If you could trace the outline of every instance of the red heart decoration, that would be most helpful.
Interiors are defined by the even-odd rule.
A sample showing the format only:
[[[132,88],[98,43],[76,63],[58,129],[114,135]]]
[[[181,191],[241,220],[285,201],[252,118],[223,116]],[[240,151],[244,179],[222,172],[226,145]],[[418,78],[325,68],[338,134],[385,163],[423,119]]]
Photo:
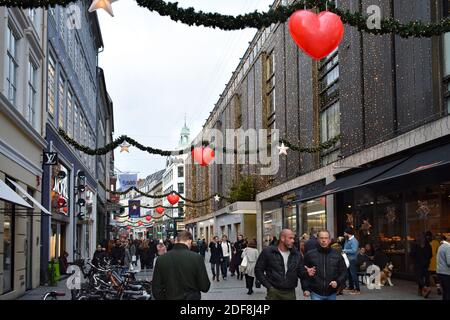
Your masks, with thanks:
[[[142,221],[138,221],[138,225],[141,226],[143,225],[143,222]]]
[[[289,29],[292,37],[295,42],[303,51],[314,59],[319,60],[325,57],[338,47],[344,35],[344,26],[339,16],[329,11],[323,11],[318,14],[305,10],[299,10],[294,12],[289,19]]]
[[[158,207],[155,209],[158,214],[162,214],[164,212],[164,208],[160,207]]]
[[[177,194],[171,194],[167,196],[167,199],[171,205],[175,205],[174,204],[178,203],[178,202],[180,198]]]
[[[129,229],[133,228],[131,226],[127,226],[127,229],[131,230]]]
[[[151,221],[151,216],[146,216],[146,220],[149,221]]]
[[[213,161],[214,155],[214,150],[208,147],[197,147],[192,150],[192,156],[195,162],[199,163],[202,166],[207,166],[212,159]]]

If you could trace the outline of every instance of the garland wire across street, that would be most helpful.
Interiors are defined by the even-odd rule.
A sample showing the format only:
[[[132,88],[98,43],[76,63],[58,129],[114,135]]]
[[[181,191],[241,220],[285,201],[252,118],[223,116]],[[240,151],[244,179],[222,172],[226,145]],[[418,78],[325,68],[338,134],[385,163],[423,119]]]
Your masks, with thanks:
[[[237,30],[247,28],[263,28],[275,23],[285,23],[295,11],[307,8],[316,8],[320,11],[327,10],[336,14],[341,18],[342,22],[364,32],[377,35],[388,34],[396,34],[403,38],[414,37],[428,37],[437,36],[450,31],[450,18],[444,18],[439,21],[429,23],[416,20],[403,23],[393,18],[389,17],[381,19],[380,24],[380,28],[372,28],[366,23],[371,18],[359,12],[352,12],[346,9],[337,8],[326,0],[300,0],[286,6],[280,5],[271,8],[266,12],[254,12],[235,16],[225,15],[217,13],[206,13],[201,11],[197,11],[193,8],[180,8],[177,3],[166,2],[161,0],[136,0],[138,5],[152,11],[156,12],[162,16],[167,16],[175,21],[179,21],[190,26],[202,26],[222,29],[223,30]],[[30,8],[35,8],[54,7],[55,5],[66,6],[77,1],[73,0],[0,0],[0,6]]]

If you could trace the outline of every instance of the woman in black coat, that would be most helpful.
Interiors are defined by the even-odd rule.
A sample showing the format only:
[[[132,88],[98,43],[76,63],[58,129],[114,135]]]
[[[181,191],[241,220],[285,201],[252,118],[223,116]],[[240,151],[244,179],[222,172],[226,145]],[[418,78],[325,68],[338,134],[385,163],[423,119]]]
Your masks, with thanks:
[[[223,254],[221,246],[218,240],[219,240],[218,236],[215,236],[209,245],[210,253],[210,258],[211,268],[213,276],[213,281],[216,279],[219,283],[220,273],[220,269],[221,263],[223,259]]]

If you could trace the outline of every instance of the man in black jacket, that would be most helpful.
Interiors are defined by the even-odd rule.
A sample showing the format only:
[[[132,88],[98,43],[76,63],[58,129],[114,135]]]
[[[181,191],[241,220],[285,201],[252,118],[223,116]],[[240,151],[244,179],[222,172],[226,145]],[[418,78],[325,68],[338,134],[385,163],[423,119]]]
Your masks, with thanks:
[[[290,229],[285,229],[281,231],[278,243],[278,246],[269,246],[263,249],[256,263],[255,270],[255,276],[262,285],[267,288],[266,300],[296,300],[295,288],[297,287],[299,278],[304,278],[307,272],[313,272],[313,269],[307,270],[304,266],[302,257],[299,251],[294,248],[294,234]]]
[[[211,269],[213,276],[213,281],[216,280],[219,282],[220,274],[220,268],[223,258],[222,248],[221,245],[218,240],[218,236],[214,236],[213,239],[209,245],[210,253],[210,259]]]
[[[178,233],[176,242],[172,250],[163,255],[158,257],[155,265],[155,269],[152,280],[152,289],[155,299],[160,300],[201,300],[201,292],[207,292],[210,287],[210,283],[204,262],[200,255],[190,250],[192,243],[192,234],[187,231],[182,231]]]
[[[304,250],[304,254],[305,254],[309,251],[314,249],[318,249],[320,247],[317,236],[317,230],[314,228],[311,229],[311,234],[310,239],[305,242]]]
[[[336,300],[336,296],[337,288],[345,284],[347,269],[344,259],[340,253],[329,247],[331,241],[329,231],[323,230],[318,233],[318,238],[320,247],[317,249],[313,249],[306,254],[304,260],[305,267],[315,269],[314,273],[308,273],[308,277],[302,279],[302,286],[305,297],[311,296],[311,300]]]

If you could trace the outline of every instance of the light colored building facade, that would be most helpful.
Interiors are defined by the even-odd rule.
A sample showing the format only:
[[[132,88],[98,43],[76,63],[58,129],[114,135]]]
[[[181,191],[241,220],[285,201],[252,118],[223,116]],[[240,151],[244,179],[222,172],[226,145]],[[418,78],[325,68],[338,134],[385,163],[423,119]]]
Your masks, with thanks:
[[[82,145],[95,149],[97,142],[98,108],[97,104],[99,87],[97,79],[98,53],[104,47],[96,11],[89,14],[87,2],[79,1],[66,7],[57,6],[48,10],[47,89],[47,107],[48,113],[46,129],[47,151],[58,153],[58,164],[44,169],[43,186],[43,204],[52,214],[51,219],[45,219],[42,230],[43,245],[41,255],[42,284],[47,281],[47,268],[49,261],[60,258],[67,251],[69,262],[81,258],[91,258],[95,250],[97,231],[97,170],[96,157],[87,155],[68,145],[57,132],[60,128]],[[81,185],[85,185],[84,192],[77,189]],[[72,18],[79,21],[71,24]]]
[[[43,150],[47,144],[44,139],[46,115],[46,76],[47,22],[46,11],[42,9],[30,10],[0,7],[0,52],[2,59],[0,65],[0,179],[21,196],[24,191],[40,204],[42,193],[42,184]],[[41,209],[24,197],[35,208],[27,210],[23,207],[4,201],[0,198],[0,300],[15,299],[26,291],[39,285],[41,233]]]

